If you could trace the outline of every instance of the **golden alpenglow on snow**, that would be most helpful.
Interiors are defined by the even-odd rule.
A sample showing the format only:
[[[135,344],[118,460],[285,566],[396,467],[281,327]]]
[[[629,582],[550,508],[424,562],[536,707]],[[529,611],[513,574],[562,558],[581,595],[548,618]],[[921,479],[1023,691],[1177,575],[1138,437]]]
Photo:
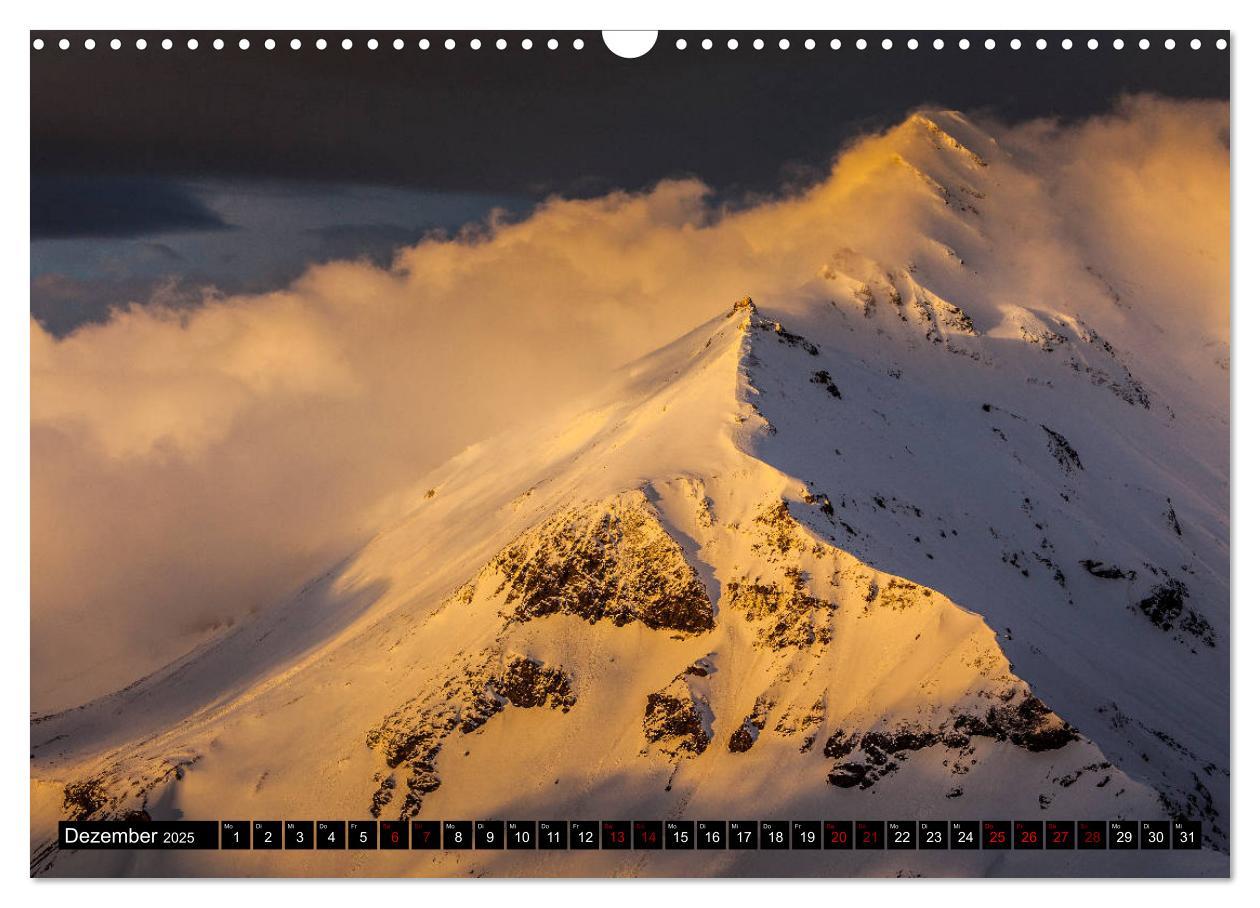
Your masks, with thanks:
[[[855,58],[846,48],[756,57],[750,47],[702,59],[699,35],[662,35],[646,58],[617,61],[598,38],[552,57],[429,55],[306,57],[195,64],[146,95],[104,59],[32,51],[31,875],[58,877],[171,876],[1228,876],[1230,869],[1229,53],[1212,49],[1121,61],[1104,41],[1094,71],[1063,73],[1064,57],[998,52],[969,68],[918,51]],[[134,144],[164,98],[204,89],[219,99],[205,124],[175,123],[129,171],[119,137],[91,135],[93,104]],[[206,823],[212,847],[142,846],[134,837]],[[625,108],[631,130],[571,117],[587,105]],[[262,88],[314,117],[245,112]],[[360,106],[410,121],[389,138],[364,129]]]

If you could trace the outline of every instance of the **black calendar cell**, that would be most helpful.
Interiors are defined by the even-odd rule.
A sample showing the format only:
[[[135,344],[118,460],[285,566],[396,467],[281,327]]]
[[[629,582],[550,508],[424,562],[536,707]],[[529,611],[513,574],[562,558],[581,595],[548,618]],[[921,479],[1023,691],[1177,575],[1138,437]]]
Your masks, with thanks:
[[[1107,834],[1106,823],[1099,820],[1093,821],[1077,821],[1076,828],[1076,847],[1080,850],[1104,850],[1107,846]]]
[[[790,831],[788,821],[761,821],[759,825],[759,847],[764,850],[785,850],[790,847],[789,836]]]
[[[914,850],[917,846],[915,824],[911,821],[887,821],[886,826],[886,847],[891,850]]]
[[[1137,821],[1114,820],[1107,824],[1108,848],[1112,850],[1133,850],[1139,848],[1139,833]]]
[[[1076,846],[1076,824],[1072,821],[1045,821],[1045,849],[1050,850],[1073,850]]]
[[[538,848],[545,850],[564,850],[569,848],[569,822],[561,820],[538,821]],[[590,835],[597,842],[597,837],[594,830]],[[595,825],[592,820],[592,831]]]
[[[349,821],[347,839],[350,850],[376,850],[378,846],[377,827],[377,821]]]
[[[252,848],[256,850],[279,850],[283,844],[282,825],[280,821],[253,821],[252,826]]]
[[[410,848],[409,835],[409,824],[404,821],[381,820],[378,825],[379,833],[379,847],[383,850],[401,850]]]
[[[790,825],[791,833],[791,847],[795,850],[803,850],[822,849],[822,825],[820,821],[792,821]]]
[[[832,820],[823,822],[823,849],[828,850],[851,850],[853,846],[854,825],[852,821],[844,821]]]
[[[569,848],[576,850],[599,850],[601,842],[601,830],[599,821],[585,820],[583,821],[571,821],[569,825]]]
[[[758,826],[757,821],[744,820],[744,821],[735,820],[728,823],[728,848],[735,850],[756,850],[758,846]]]
[[[633,848],[637,850],[659,850],[663,848],[664,833],[662,821],[650,821],[640,820],[632,822],[632,830]]]
[[[707,821],[698,821],[696,835],[698,848],[702,850],[726,850],[728,837],[726,820],[709,820]]]
[[[469,850],[473,848],[473,821],[457,821],[447,820],[442,822],[442,849],[447,850]]]
[[[314,821],[284,821],[284,849],[289,850],[306,850],[314,848]]]
[[[696,823],[692,821],[665,821],[664,826],[664,841],[666,850],[690,850],[696,848]]]
[[[949,831],[947,821],[919,821],[917,825],[918,839],[918,849],[923,850],[944,850],[949,848]]]
[[[248,821],[239,820],[220,822],[220,838],[221,848],[231,850],[250,849],[250,830]]]
[[[1171,842],[1173,850],[1196,850],[1201,848],[1202,825],[1201,821],[1181,820],[1172,820],[1171,829]]]
[[[951,850],[975,850],[980,848],[981,829],[979,821],[949,821],[949,837]]]
[[[1139,832],[1140,848],[1146,850],[1170,849],[1171,845],[1171,822],[1164,820],[1159,821],[1141,821],[1139,825]]]
[[[533,821],[507,821],[505,825],[505,837],[507,850],[532,850],[537,848],[537,823]]]
[[[1044,825],[1042,821],[1027,821],[1015,821],[1013,825],[1013,847],[1017,850],[1044,850]]]
[[[617,850],[626,850],[632,848],[632,836],[631,821],[612,821],[606,820],[601,822],[601,844],[604,849]]]
[[[499,821],[483,820],[474,822],[474,840],[475,848],[482,850],[504,850],[505,830],[505,821]]]
[[[881,850],[885,848],[885,821],[855,821],[855,847],[859,850]]]
[[[1011,821],[983,821],[981,825],[981,833],[982,849],[1010,849],[1012,845]]]
[[[413,820],[410,824],[410,843],[412,849],[425,850],[435,850],[440,847],[441,833],[441,825],[439,821],[433,820]]]
[[[346,848],[347,836],[347,825],[345,821],[317,821],[315,825],[315,840],[316,848],[322,850],[340,850]]]

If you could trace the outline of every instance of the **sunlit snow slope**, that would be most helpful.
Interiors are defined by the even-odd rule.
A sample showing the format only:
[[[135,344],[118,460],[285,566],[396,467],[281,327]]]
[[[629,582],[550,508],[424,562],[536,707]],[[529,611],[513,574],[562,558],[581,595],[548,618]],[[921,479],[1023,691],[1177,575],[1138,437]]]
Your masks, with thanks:
[[[1065,299],[1011,297],[1000,232],[986,231],[986,202],[995,181],[1019,176],[997,147],[956,114],[914,117],[885,137],[878,180],[904,181],[919,233],[913,257],[891,262],[839,247],[785,300],[714,300],[714,317],[544,426],[483,441],[418,483],[410,515],[295,596],[125,691],[32,723],[32,872],[53,874],[788,875],[885,874],[1225,874],[1228,870],[1228,371],[1220,350],[1167,332],[1089,262],[1078,263],[1097,292]],[[121,817],[142,809],[155,818],[856,818],[1202,818],[1209,849],[1201,853],[650,853],[57,853],[51,846],[58,817]]]

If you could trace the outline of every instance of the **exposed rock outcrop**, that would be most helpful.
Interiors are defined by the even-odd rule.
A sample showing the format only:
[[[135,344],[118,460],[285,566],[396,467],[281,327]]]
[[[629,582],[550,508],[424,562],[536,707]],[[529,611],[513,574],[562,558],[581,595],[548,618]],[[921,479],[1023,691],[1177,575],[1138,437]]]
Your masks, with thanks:
[[[713,628],[713,609],[705,588],[677,542],[667,533],[641,492],[632,492],[556,514],[509,545],[490,564],[502,579],[498,591],[504,598],[508,619],[523,622],[557,613],[572,614],[593,623],[606,619],[619,626],[637,621],[653,629],[665,628],[692,635]]]

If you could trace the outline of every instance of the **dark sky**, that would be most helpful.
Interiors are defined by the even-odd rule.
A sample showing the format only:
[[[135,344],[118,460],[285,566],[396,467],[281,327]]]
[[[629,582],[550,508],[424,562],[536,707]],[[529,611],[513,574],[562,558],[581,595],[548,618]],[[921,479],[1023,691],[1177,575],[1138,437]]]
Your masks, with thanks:
[[[385,187],[447,201],[416,217],[338,222],[331,212],[314,226],[353,251],[360,232],[367,255],[467,215],[469,198],[520,209],[549,193],[586,196],[614,188],[640,189],[669,176],[698,176],[724,195],[773,191],[816,177],[847,138],[862,130],[887,125],[921,104],[987,111],[1011,120],[1046,115],[1074,118],[1105,110],[1123,93],[1149,91],[1177,97],[1229,97],[1229,54],[1213,46],[1225,33],[1123,33],[1125,50],[1112,50],[1113,33],[1020,33],[1023,50],[1009,50],[1010,33],[970,33],[971,50],[958,50],[959,33],[918,33],[919,48],[879,49],[880,34],[814,33],[819,47],[807,52],[802,33],[662,33],[649,55],[624,61],[606,49],[598,33],[534,33],[532,51],[520,50],[523,33],[510,33],[508,50],[494,49],[497,33],[284,33],[276,50],[263,50],[264,33],[199,33],[199,50],[185,49],[189,33],[83,33],[72,34],[70,51],[55,46],[64,33],[35,33],[47,46],[33,53],[31,118],[33,277],[65,277],[84,240],[154,239],[175,233],[228,232],[241,226],[207,201],[206,187],[292,184],[313,195],[355,186]],[[230,285],[231,267],[203,277]],[[52,320],[65,330],[91,315]],[[929,46],[937,34],[947,38],[944,51]],[[1091,35],[1104,41],[1094,52],[1084,46]],[[751,49],[754,35],[766,38],[765,50]],[[87,261],[71,278],[92,277]],[[996,51],[982,48],[989,34],[998,39]],[[453,52],[441,47],[448,35],[459,43]],[[158,45],[168,34],[176,43],[168,52]],[[287,47],[294,34],[304,43],[298,52]],[[586,42],[582,52],[569,49],[575,36]],[[1064,36],[1074,39],[1072,51],[1058,49]],[[210,48],[215,36],[227,40],[223,51]],[[712,51],[699,49],[706,35],[716,42]],[[783,36],[793,43],[788,53],[776,48]],[[1176,51],[1162,47],[1169,34],[1177,39]],[[1051,43],[1043,52],[1033,48],[1042,35]],[[320,35],[330,41],[326,51],[313,46]],[[365,41],[374,35],[382,47],[369,51]],[[393,50],[394,37],[406,39],[406,50]],[[1203,49],[1190,50],[1190,37],[1202,38]],[[133,46],[140,35],[149,41],[145,52]],[[737,51],[725,48],[729,36],[741,41]],[[107,48],[112,37],[122,38],[122,50]],[[96,50],[82,49],[88,36],[96,37]],[[1143,35],[1153,43],[1145,52],[1136,44]],[[828,49],[831,37],[841,38],[842,50]],[[421,36],[432,41],[429,51],[417,49]],[[241,36],[250,38],[250,50],[236,48]],[[354,38],[354,50],[339,47],[346,36]],[[545,49],[554,34],[562,49]]]
[[[121,50],[73,48],[32,53],[32,160],[35,173],[122,173],[249,176],[396,184],[421,188],[516,193],[602,184],[636,188],[670,174],[694,173],[718,186],[770,187],[786,162],[825,162],[856,123],[893,118],[924,102],[965,109],[988,108],[1015,119],[1043,113],[1074,117],[1104,109],[1122,91],[1155,91],[1176,96],[1228,96],[1228,55],[1209,47],[1194,52],[1183,35],[1178,50],[1137,49],[1135,34],[1124,51],[1085,49],[1082,34],[1070,50],[1032,48],[1033,35],[1024,35],[1024,50],[984,50],[977,34],[969,51],[959,51],[952,36],[943,52],[922,46],[916,51],[853,48],[854,35],[843,34],[841,51],[801,49],[801,36],[791,35],[796,50],[753,50],[744,36],[741,49],[699,50],[696,35],[685,52],[673,48],[674,34],[664,33],[647,57],[626,61],[606,50],[598,34],[585,34],[585,50],[545,50],[538,34],[532,51],[488,47],[469,50],[463,33],[456,51],[415,49],[417,35],[407,35],[407,50],[367,49],[363,32],[350,52],[339,49],[340,33],[327,51],[314,50],[314,34],[303,35],[304,49],[264,51],[257,33],[250,49],[210,50],[210,36],[203,36],[199,50],[158,50],[161,34],[151,33],[148,51],[136,51],[128,35]]]

